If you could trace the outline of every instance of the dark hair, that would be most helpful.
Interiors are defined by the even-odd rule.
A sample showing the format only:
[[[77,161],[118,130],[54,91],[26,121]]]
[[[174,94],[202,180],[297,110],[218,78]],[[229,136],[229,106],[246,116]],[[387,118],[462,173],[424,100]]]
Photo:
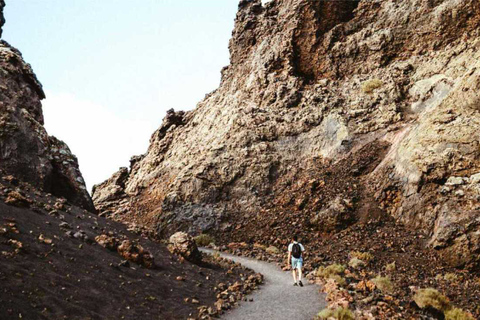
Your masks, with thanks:
[[[293,238],[294,241],[298,241],[298,236],[296,235],[294,235]]]

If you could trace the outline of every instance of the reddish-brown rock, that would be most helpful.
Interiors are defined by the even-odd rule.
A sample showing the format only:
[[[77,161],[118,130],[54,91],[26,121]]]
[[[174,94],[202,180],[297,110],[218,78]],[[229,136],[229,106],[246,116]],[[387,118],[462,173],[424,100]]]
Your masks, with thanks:
[[[379,217],[379,212],[386,212],[407,225],[422,229],[431,235],[428,245],[444,251],[454,265],[463,265],[479,260],[480,246],[480,187],[473,177],[480,172],[479,57],[480,3],[475,0],[438,0],[332,1],[276,0],[262,5],[261,0],[242,0],[240,4],[230,45],[231,64],[223,69],[220,88],[205,97],[192,112],[168,113],[161,128],[152,135],[146,154],[135,158],[119,192],[108,182],[96,187],[95,195],[110,189],[123,196],[117,202],[105,201],[106,195],[97,198],[96,205],[100,208],[108,203],[108,212],[116,212],[125,219],[149,225],[164,237],[182,229],[193,234],[207,231],[227,241],[276,241],[287,237],[300,227],[304,230],[321,226],[323,217],[328,220],[328,229],[339,229],[356,221]],[[467,183],[450,185],[445,184],[452,177],[459,177]],[[352,199],[352,203],[338,211],[335,203],[346,203]]]

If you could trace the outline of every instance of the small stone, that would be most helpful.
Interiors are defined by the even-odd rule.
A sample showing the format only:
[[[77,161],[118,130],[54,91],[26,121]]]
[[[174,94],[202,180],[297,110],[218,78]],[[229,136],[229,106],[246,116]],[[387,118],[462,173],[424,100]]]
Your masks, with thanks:
[[[67,222],[63,222],[59,224],[59,227],[62,228],[66,229],[70,229],[72,228]]]

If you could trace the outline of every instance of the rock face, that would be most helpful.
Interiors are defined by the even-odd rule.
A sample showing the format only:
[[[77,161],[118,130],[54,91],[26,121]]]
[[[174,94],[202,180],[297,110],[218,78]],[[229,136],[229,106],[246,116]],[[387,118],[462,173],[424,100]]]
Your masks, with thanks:
[[[11,175],[47,192],[59,197],[64,197],[72,203],[80,206],[88,210],[95,211],[93,203],[86,189],[84,181],[78,167],[78,163],[76,158],[65,143],[52,136],[49,136],[43,126],[44,122],[41,101],[45,96],[42,87],[32,70],[29,64],[24,62],[20,52],[2,40],[0,44],[0,68],[1,72],[0,83],[0,169],[5,174]],[[0,19],[0,26],[4,23],[3,10]],[[0,9],[3,9],[4,2],[0,0]]]
[[[453,264],[460,265],[480,260],[480,186],[474,176],[480,172],[480,94],[480,3],[475,0],[438,0],[332,1],[274,0],[262,5],[261,0],[241,0],[230,45],[231,64],[223,69],[220,87],[208,96],[191,112],[169,112],[162,125],[152,136],[147,154],[133,158],[129,172],[124,169],[113,178],[96,187],[94,196],[97,207],[127,219],[154,226],[159,234],[167,236],[179,229],[194,233],[209,230],[219,236],[229,230],[231,237],[251,241],[259,238],[284,237],[299,227],[314,230],[323,217],[346,224],[384,211],[405,224],[427,231],[431,236],[429,245],[444,251]],[[452,177],[461,178],[462,184],[445,184]],[[276,227],[287,221],[288,228]]]

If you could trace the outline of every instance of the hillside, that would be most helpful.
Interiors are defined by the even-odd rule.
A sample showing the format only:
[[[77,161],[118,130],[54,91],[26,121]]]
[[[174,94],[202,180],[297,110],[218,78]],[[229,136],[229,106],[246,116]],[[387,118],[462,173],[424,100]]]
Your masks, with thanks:
[[[262,282],[261,276],[221,258],[201,255],[190,238],[188,249],[196,253],[195,260],[184,257],[184,253],[167,249],[168,240],[162,242],[151,238],[148,232],[135,225],[125,225],[98,216],[79,169],[77,159],[65,143],[48,134],[45,130],[41,100],[46,96],[30,65],[25,62],[19,50],[2,40],[0,44],[0,283],[0,319],[209,319],[235,306]],[[4,1],[0,0],[0,33],[5,20],[3,16]]]
[[[94,188],[93,197],[96,206],[101,212],[153,227],[159,235],[166,236],[180,229],[195,233],[239,230],[246,240],[254,240],[262,234],[242,230],[256,230],[259,222],[267,220],[272,223],[286,215],[293,215],[297,221],[294,227],[270,231],[283,238],[297,228],[332,232],[381,212],[410,227],[427,232],[429,247],[441,250],[453,266],[477,265],[480,250],[479,205],[480,192],[479,131],[479,42],[480,4],[473,0],[332,1],[274,0],[262,5],[261,1],[245,0],[240,2],[230,46],[231,64],[222,70],[222,80],[219,88],[206,96],[192,112],[168,112],[161,127],[152,135],[148,151],[144,155],[132,157],[130,169],[122,168],[108,180]]]
[[[478,315],[480,244],[480,68],[480,3],[475,0],[449,0],[319,1],[297,0],[241,0],[230,44],[230,65],[224,68],[219,88],[205,97],[192,112],[169,110],[160,128],[152,134],[146,154],[132,157],[130,168],[122,168],[106,181],[94,187],[93,200],[100,213],[120,221],[137,223],[153,230],[157,237],[164,238],[181,229],[195,235],[208,232],[219,244],[228,245],[235,252],[262,258],[273,256],[259,247],[271,245],[283,248],[293,233],[299,233],[310,249],[307,269],[321,275],[323,268],[333,263],[347,264],[358,254],[373,255],[373,263],[347,269],[345,283],[332,284],[344,303],[357,310],[358,319],[403,319],[444,318],[447,311],[423,306],[413,298],[423,288],[439,288],[453,304]],[[394,289],[389,293],[383,292],[370,280],[387,272],[391,264],[400,266],[388,276]]]

